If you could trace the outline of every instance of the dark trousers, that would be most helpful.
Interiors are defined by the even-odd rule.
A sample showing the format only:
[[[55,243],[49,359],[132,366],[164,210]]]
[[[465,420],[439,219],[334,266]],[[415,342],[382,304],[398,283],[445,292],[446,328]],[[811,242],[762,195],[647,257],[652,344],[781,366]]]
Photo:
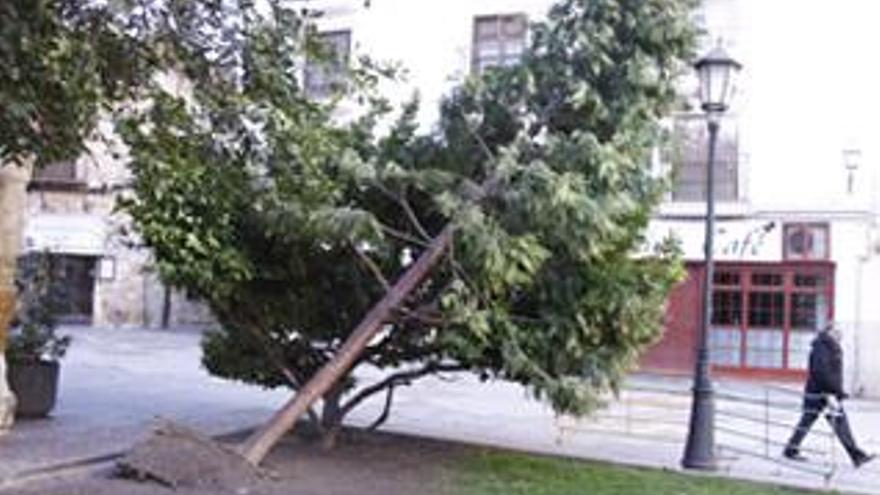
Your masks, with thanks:
[[[835,410],[825,411],[829,401],[824,397],[808,397],[804,399],[802,416],[795,430],[786,447],[786,451],[797,452],[801,443],[820,414],[824,411],[826,419],[853,462],[866,458],[866,453],[858,447],[854,438],[845,412],[841,406]]]

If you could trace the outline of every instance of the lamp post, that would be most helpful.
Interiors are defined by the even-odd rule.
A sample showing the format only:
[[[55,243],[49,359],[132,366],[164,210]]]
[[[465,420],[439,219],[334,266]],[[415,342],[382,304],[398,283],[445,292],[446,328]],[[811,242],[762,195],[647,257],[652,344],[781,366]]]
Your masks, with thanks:
[[[713,238],[715,218],[714,203],[714,185],[715,151],[721,115],[727,110],[733,87],[733,77],[742,66],[727,54],[720,45],[694,63],[699,79],[701,106],[706,115],[709,135],[706,193],[706,216],[704,250],[705,264],[703,288],[703,308],[692,391],[693,395],[689,429],[682,465],[686,468],[711,470],[716,468],[714,449],[714,395],[709,366],[708,338],[712,315],[712,287],[714,270],[713,251]]]

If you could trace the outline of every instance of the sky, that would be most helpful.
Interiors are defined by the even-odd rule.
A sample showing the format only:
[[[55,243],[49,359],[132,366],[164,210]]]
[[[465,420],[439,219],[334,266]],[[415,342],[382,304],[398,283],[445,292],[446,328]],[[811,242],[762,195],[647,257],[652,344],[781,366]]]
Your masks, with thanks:
[[[880,0],[702,0],[707,12],[705,18],[712,38],[722,37],[728,45],[729,51],[744,64],[737,100],[740,116],[739,128],[746,196],[756,209],[779,210],[834,205],[844,210],[879,204],[880,190],[878,176],[880,165],[880,125],[876,124],[880,104]],[[384,21],[354,28],[372,41],[373,49],[400,57],[411,70],[412,84],[428,94],[445,92],[469,70],[470,18],[474,9],[490,12],[521,11],[537,18],[550,0],[373,0],[370,15]],[[847,173],[843,164],[843,149],[858,148],[862,154],[856,181],[856,195],[846,195]],[[398,23],[390,36],[385,19],[424,19],[428,22]],[[399,39],[420,39],[412,50],[400,46]]]
[[[843,148],[859,148],[863,152],[856,186],[867,194],[874,185],[880,152],[880,126],[877,119],[880,114],[880,59],[877,52],[880,45],[880,0],[735,0],[739,5],[733,15],[721,16],[729,26],[717,26],[717,31],[735,29],[735,42],[730,51],[742,60],[744,66],[738,99],[744,115],[741,133],[747,155],[749,191],[756,203],[782,206],[790,202],[841,202],[846,186],[846,174],[843,164]],[[716,0],[718,4],[730,3],[734,0]],[[799,191],[795,200],[789,191]]]

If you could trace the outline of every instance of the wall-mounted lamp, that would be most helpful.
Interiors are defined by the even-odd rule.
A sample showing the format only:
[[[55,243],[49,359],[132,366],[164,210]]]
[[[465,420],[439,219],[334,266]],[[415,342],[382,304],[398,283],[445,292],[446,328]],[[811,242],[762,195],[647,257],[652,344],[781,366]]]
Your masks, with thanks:
[[[843,160],[844,166],[847,172],[847,193],[852,195],[854,188],[854,182],[855,174],[860,166],[861,156],[861,151],[858,149],[852,148],[843,150]]]

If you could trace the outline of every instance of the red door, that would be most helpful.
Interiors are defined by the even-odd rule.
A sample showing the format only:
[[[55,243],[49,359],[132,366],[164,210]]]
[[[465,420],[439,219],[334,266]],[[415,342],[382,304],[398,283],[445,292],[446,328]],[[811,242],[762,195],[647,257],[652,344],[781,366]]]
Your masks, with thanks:
[[[643,370],[663,373],[686,374],[692,373],[695,362],[695,351],[699,326],[701,319],[701,302],[703,271],[701,264],[689,263],[687,267],[688,277],[674,289],[667,304],[664,335],[660,341],[647,351],[640,363]]]

